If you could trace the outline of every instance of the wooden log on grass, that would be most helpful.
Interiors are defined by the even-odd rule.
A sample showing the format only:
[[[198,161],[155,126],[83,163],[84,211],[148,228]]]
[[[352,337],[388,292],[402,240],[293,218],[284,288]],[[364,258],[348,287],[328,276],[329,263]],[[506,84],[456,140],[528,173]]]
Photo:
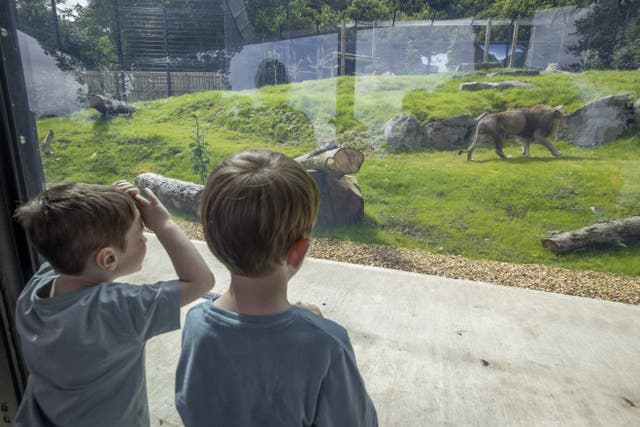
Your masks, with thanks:
[[[574,231],[565,232],[553,235],[542,240],[542,246],[556,254],[561,254],[595,245],[612,244],[616,244],[623,245],[627,242],[635,241],[640,239],[640,215],[593,224]]]
[[[204,186],[190,182],[183,181],[166,177],[155,173],[144,173],[137,176],[135,182],[136,186],[141,189],[150,188],[162,203],[167,206],[189,214],[199,216],[199,204]]]
[[[297,157],[295,160],[308,170],[314,170],[331,174],[337,177],[358,172],[364,160],[364,153],[349,147],[344,146],[320,150]]]
[[[357,223],[364,217],[364,200],[356,178],[345,174],[358,171],[365,157],[361,152],[344,146],[307,154],[295,159],[307,169],[318,185],[320,192],[320,206],[317,224],[322,226],[331,225]],[[203,189],[201,185],[169,178],[153,173],[143,173],[136,178],[136,186],[141,189],[149,187],[166,206],[194,215],[199,216],[199,205]]]

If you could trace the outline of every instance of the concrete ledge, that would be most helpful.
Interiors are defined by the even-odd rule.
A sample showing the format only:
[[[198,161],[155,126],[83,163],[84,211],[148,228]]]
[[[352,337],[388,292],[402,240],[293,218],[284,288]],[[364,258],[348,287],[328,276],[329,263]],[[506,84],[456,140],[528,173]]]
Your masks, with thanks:
[[[326,316],[344,325],[350,333],[363,377],[378,410],[381,426],[533,426],[550,425],[573,426],[628,426],[640,424],[640,306],[630,305],[570,296],[313,259],[309,259],[290,285],[290,300],[316,303]],[[147,375],[152,425],[182,426],[173,404],[174,372],[180,349],[180,330],[152,339],[147,346]],[[173,276],[171,264],[154,237],[149,235],[149,252],[142,271],[127,278],[135,283],[148,283]],[[196,243],[216,274],[216,292],[225,291],[230,276],[211,254],[203,242]]]

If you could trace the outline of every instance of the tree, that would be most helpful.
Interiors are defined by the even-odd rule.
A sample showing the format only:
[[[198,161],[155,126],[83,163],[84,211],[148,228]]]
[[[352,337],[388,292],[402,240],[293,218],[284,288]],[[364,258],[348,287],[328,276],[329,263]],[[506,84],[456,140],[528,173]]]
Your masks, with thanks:
[[[576,27],[579,38],[577,44],[568,48],[572,52],[578,54],[586,54],[583,67],[589,69],[607,69],[611,68],[627,70],[640,68],[640,0],[601,0],[593,6],[592,12],[583,19],[576,21]]]
[[[351,5],[346,10],[346,16],[357,23],[360,21],[374,21],[388,18],[391,12],[389,3],[385,0],[352,0]]]

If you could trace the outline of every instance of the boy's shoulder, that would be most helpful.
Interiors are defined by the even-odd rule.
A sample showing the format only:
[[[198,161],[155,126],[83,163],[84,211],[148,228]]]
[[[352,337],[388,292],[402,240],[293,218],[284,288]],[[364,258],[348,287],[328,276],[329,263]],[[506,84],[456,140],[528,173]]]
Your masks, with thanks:
[[[340,324],[332,320],[316,315],[305,309],[295,306],[280,314],[264,316],[250,316],[242,315],[221,309],[212,304],[212,300],[207,299],[203,302],[192,307],[187,314],[184,327],[188,329],[193,324],[202,322],[211,325],[216,325],[236,331],[261,329],[266,334],[290,334],[300,340],[307,340],[312,341],[317,345],[323,344],[324,347],[334,347],[352,351],[351,345],[347,330]]]
[[[48,319],[55,318],[57,322],[77,326],[81,329],[88,325],[77,324],[77,319],[91,313],[92,318],[99,319],[100,327],[107,327],[123,333],[145,331],[151,321],[158,317],[158,323],[170,323],[173,329],[179,327],[179,281],[175,280],[160,282],[149,285],[140,285],[123,282],[105,282],[86,288],[77,290],[50,298],[48,297],[49,285],[58,275],[48,263],[44,262],[22,291],[17,303],[16,316],[19,330],[25,333],[43,331]],[[158,329],[165,330],[166,326]]]
[[[325,334],[329,337],[337,339],[341,342],[345,343],[349,342],[348,331],[336,321],[319,316],[303,308],[293,306],[291,309],[302,319],[312,327],[316,328],[320,333]]]

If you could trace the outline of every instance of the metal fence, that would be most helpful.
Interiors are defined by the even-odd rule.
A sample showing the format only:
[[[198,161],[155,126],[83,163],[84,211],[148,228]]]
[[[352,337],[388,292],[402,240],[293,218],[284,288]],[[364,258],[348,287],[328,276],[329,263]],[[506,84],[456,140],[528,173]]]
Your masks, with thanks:
[[[120,88],[118,82],[124,80],[125,86],[126,100],[131,101],[146,100],[164,98],[168,96],[167,73],[162,71],[86,71],[81,75],[81,79],[87,86],[88,93],[96,93],[107,94],[118,97]],[[196,92],[225,89],[229,87],[226,76],[222,73],[208,72],[170,72],[171,94],[174,96]]]

